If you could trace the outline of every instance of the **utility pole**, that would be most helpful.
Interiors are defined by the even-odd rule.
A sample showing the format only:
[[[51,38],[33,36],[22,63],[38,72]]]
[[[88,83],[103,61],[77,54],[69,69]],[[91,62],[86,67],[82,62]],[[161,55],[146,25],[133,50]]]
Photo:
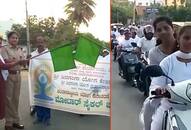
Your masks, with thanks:
[[[27,4],[27,0],[25,0],[26,14],[26,27],[27,41],[27,51],[28,55],[31,53],[30,42],[29,27],[29,23],[28,14]]]
[[[133,11],[133,24],[135,24],[135,20],[136,10],[136,0],[134,0]]]

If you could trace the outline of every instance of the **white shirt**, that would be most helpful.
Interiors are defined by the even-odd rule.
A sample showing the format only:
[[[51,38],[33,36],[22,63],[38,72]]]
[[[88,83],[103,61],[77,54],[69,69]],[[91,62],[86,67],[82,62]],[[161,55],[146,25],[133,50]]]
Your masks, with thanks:
[[[40,55],[41,57],[44,56],[50,53],[45,53],[46,52],[50,51],[46,48],[44,51],[40,53],[38,52],[38,49],[37,49],[31,53],[31,55],[33,57],[39,55],[39,54],[42,54],[42,55]],[[45,54],[42,54],[42,53],[45,53]]]
[[[174,53],[168,56],[161,61],[160,65],[165,74],[172,78],[176,84],[176,82],[180,82],[186,80],[191,79],[191,63],[187,63],[187,65],[184,63],[177,60],[176,55],[177,52]],[[167,78],[163,76],[160,77],[154,78],[153,78],[152,82],[151,89],[153,88],[152,86],[157,85],[162,87],[166,87],[166,85],[172,83],[170,82],[172,81]]]
[[[139,40],[137,46],[140,47],[142,52],[144,53],[155,47],[156,43],[156,38],[153,37],[151,40],[147,40],[144,36],[143,38],[139,38],[141,39]]]
[[[104,57],[102,56],[98,56],[98,57],[97,61],[102,62],[110,63],[110,53]]]
[[[115,34],[116,38],[117,37],[121,34],[117,31],[113,33]]]
[[[122,47],[122,49],[128,50],[132,50],[133,48],[131,44],[131,40],[129,39],[130,40],[126,40],[125,38],[119,43]]]
[[[144,36],[142,27],[140,27],[137,31],[137,35],[140,39],[141,38]]]
[[[125,37],[123,36],[125,35],[119,35],[117,38],[117,40],[119,43],[122,42]]]
[[[176,55],[177,52],[174,53],[168,56],[161,61],[160,65],[164,73],[168,76],[173,79],[175,83],[191,79],[191,63],[187,63],[187,65],[184,63],[177,60]],[[150,91],[154,90],[159,87],[167,87],[168,84],[171,84],[171,80],[163,76],[158,77],[154,78],[153,78],[151,83],[150,90]],[[161,103],[164,106],[162,107],[170,108],[171,105],[166,98],[162,98]]]
[[[136,34],[135,38],[130,38],[131,42],[138,43],[140,39]]]

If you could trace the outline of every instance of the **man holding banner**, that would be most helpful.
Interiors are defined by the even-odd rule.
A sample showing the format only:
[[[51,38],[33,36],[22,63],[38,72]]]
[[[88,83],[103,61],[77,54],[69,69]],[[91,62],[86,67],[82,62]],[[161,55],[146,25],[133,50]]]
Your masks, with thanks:
[[[41,53],[41,55],[31,57],[31,60],[29,68],[29,79],[30,95],[30,99],[31,105],[34,105],[46,107],[59,110],[66,111],[78,114],[103,115],[109,115],[110,104],[109,99],[110,62],[109,60],[105,61],[103,58],[99,59],[98,58],[102,50],[102,46],[98,43],[96,43],[93,39],[82,36],[78,40],[76,52],[74,55],[72,52],[72,48],[70,43],[63,43],[63,45],[59,47],[51,49],[50,51]],[[108,51],[105,55],[105,51],[104,51],[104,56],[108,55]]]
[[[39,123],[44,123],[46,125],[50,125],[50,108],[48,108],[41,106],[34,106],[32,112],[31,110],[31,114],[32,114],[36,112],[37,119],[34,122],[34,124]],[[48,51],[48,49],[46,47],[46,42],[47,42],[43,35],[39,34],[36,37],[36,45],[37,49],[31,53],[31,57],[37,56],[43,53],[49,52]],[[41,57],[43,56],[45,55],[41,55]],[[32,58],[31,60],[33,60]]]

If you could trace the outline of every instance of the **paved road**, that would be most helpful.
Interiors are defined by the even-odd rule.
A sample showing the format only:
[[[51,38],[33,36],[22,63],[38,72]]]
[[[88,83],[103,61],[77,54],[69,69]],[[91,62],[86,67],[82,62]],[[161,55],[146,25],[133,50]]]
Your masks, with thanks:
[[[119,77],[118,72],[118,65],[117,63],[113,63],[112,66],[112,72],[113,70],[112,77],[112,130],[141,130],[141,125],[139,122],[139,113],[141,109],[142,105],[143,102],[145,98],[144,98],[143,94],[138,91],[138,89],[132,87],[123,79]]]
[[[81,117],[78,115],[66,112],[53,110],[52,111],[51,125],[47,127],[41,124],[32,125],[35,118],[30,116],[29,101],[29,95],[27,79],[27,72],[23,72],[22,75],[22,86],[20,100],[20,109],[21,121],[25,126],[25,130],[45,130],[43,129],[50,130],[109,130],[110,128],[110,121],[109,117],[101,116],[87,116]]]

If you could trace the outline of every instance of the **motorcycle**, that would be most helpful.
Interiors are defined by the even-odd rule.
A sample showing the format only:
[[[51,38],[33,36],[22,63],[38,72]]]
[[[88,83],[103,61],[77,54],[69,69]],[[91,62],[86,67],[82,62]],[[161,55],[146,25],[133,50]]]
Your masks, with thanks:
[[[114,59],[114,61],[116,61],[117,55],[117,47],[118,43],[117,39],[113,39],[111,40],[112,44],[112,48]]]
[[[136,69],[137,75],[135,77],[137,85],[137,87],[139,90],[139,91],[144,93],[144,96],[148,97],[149,95],[149,88],[151,81],[150,77],[147,75],[145,74],[147,73],[145,69],[148,65],[148,52],[144,53],[143,53],[140,59],[140,62],[137,64]]]
[[[162,95],[158,95],[155,90],[150,93],[153,95],[150,99],[157,98],[167,98],[168,100],[172,105],[172,107],[166,111],[165,112],[163,116],[162,130],[191,130],[191,118],[190,120],[191,114],[191,79],[189,80],[184,81],[176,83],[176,85],[173,80],[173,79],[164,74],[164,73],[160,67],[161,66],[153,65],[146,68],[147,70],[147,75],[151,77],[155,77],[164,76],[171,80],[171,84],[169,86],[171,87],[167,87],[167,91],[166,93]]]
[[[121,58],[122,60],[120,61],[122,61],[121,65],[122,63],[122,67],[123,73],[122,78],[126,79],[127,82],[132,82],[133,87],[134,86],[136,85],[135,81],[135,77],[136,73],[135,69],[138,62],[138,58],[136,52],[135,54],[134,49],[137,45],[136,43],[132,43],[130,44],[134,47],[132,49],[126,50],[122,50],[122,54]]]

